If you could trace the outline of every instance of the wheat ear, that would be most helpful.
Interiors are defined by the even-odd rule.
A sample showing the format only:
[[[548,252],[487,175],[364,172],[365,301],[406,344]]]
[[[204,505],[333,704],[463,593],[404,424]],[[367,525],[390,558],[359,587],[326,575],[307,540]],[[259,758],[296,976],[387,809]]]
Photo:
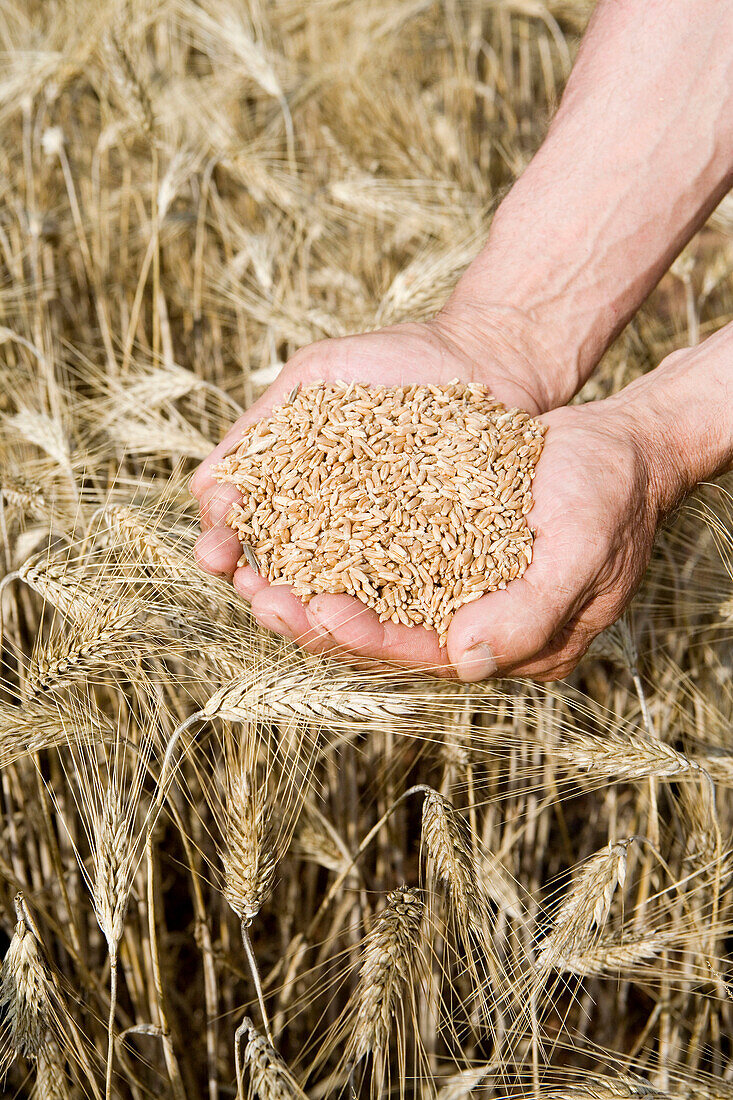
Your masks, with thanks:
[[[423,803],[421,840],[428,868],[428,881],[439,882],[447,889],[462,926],[482,932],[484,911],[478,878],[472,855],[466,826],[456,813],[450,801],[432,789],[426,796]]]
[[[33,1100],[70,1100],[70,1093],[67,1076],[64,1070],[62,1056],[57,1042],[50,1035],[37,1057],[36,1068],[36,1082],[33,1094]]]
[[[553,968],[563,959],[573,955],[587,946],[595,928],[600,930],[606,922],[616,886],[624,886],[629,846],[634,838],[630,838],[608,846],[592,856],[582,864],[566,896],[556,913],[552,928],[541,943],[536,962],[538,969]]]
[[[249,936],[249,927],[272,890],[277,859],[275,851],[272,824],[272,810],[260,788],[253,784],[245,769],[230,776],[228,787],[225,848],[223,855],[225,878],[224,896],[240,920],[242,942],[253,979],[268,1040],[272,1041],[259,972]]]
[[[8,948],[3,960],[0,982],[0,1007],[3,1011],[11,1056],[17,1053],[29,1059],[37,1059],[44,1047],[53,1015],[50,993],[51,989],[46,964],[43,958],[37,934],[28,913],[22,893],[18,893],[14,900],[17,922]]]
[[[365,941],[356,997],[357,1007],[354,1015],[352,1033],[347,1044],[347,1061],[353,1067],[370,1052],[374,1057],[376,1066],[382,1067],[388,1052],[392,1018],[414,971],[414,960],[418,946],[420,925],[423,912],[423,904],[415,890],[404,885],[388,894],[385,905],[378,915]]]
[[[216,716],[237,721],[265,718],[275,721],[301,720],[358,723],[387,720],[414,714],[420,703],[418,696],[408,692],[385,689],[376,692],[367,680],[362,682],[357,672],[327,665],[316,668],[301,660],[296,667],[287,671],[274,662],[257,676],[238,679],[226,685],[213,695],[202,709],[207,718]]]
[[[250,1091],[261,1100],[306,1100],[305,1096],[270,1040],[261,1035],[255,1027],[250,1018],[245,1017],[238,1029],[235,1038],[235,1056],[238,1100],[241,1100],[242,1092],[243,1070],[249,1069]],[[246,1044],[242,1058],[240,1054],[241,1043],[246,1035]]]

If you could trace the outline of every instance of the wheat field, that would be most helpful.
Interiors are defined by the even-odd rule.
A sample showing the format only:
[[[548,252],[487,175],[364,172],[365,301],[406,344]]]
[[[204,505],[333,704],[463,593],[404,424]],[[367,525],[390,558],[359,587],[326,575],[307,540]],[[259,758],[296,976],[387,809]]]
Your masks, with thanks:
[[[309,657],[258,628],[225,582],[198,572],[191,556],[198,522],[186,484],[196,464],[302,343],[433,314],[484,239],[493,209],[541,142],[593,4],[577,0],[0,0],[0,509],[2,644],[0,731],[0,1068],[6,1097],[183,1100],[372,1098],[603,1100],[619,1097],[733,1099],[733,689],[733,480],[701,488],[660,533],[646,581],[626,617],[599,639],[570,680],[547,686],[507,680],[467,687]],[[607,356],[579,400],[598,399],[733,318],[733,209],[724,201]]]

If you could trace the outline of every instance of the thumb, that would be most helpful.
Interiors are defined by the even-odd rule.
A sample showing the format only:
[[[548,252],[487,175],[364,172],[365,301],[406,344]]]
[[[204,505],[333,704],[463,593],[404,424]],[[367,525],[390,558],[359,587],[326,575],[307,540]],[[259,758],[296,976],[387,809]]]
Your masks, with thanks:
[[[565,555],[560,559],[541,538],[535,542],[535,558],[522,578],[510,582],[507,588],[487,595],[472,603],[459,608],[452,619],[447,638],[448,656],[460,679],[467,682],[478,681],[498,674],[528,660],[544,649],[556,634],[584,603],[586,586]]]

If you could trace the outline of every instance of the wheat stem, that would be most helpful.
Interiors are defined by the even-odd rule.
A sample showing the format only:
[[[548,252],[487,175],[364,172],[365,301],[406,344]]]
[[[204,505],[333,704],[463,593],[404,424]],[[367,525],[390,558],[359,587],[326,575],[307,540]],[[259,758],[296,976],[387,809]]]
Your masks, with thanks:
[[[264,996],[259,971],[248,931],[249,923],[243,919],[240,924],[242,941],[245,953],[251,973],[266,1036],[269,1043],[274,1047],[274,1043],[264,1000]]]
[[[158,799],[158,807],[162,804],[169,779],[169,773],[172,759],[181,736],[193,725],[200,721],[204,721],[205,717],[202,712],[197,711],[177,726],[167,744],[160,771]]]
[[[109,954],[110,968],[110,1001],[107,1032],[107,1051],[105,1085],[105,1100],[112,1100],[112,1084],[114,1049],[114,1027],[118,989],[118,963],[116,951]]]

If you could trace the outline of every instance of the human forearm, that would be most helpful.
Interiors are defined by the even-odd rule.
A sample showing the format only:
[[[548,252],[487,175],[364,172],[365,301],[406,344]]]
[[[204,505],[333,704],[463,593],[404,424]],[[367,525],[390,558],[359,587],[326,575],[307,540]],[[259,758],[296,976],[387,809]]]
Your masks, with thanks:
[[[497,211],[487,245],[462,278],[443,315],[446,323],[480,350],[482,331],[504,326],[520,340],[531,330],[550,400],[558,406],[576,392],[603,353],[733,182],[733,3],[727,0],[604,0],[597,9],[545,143]]]

